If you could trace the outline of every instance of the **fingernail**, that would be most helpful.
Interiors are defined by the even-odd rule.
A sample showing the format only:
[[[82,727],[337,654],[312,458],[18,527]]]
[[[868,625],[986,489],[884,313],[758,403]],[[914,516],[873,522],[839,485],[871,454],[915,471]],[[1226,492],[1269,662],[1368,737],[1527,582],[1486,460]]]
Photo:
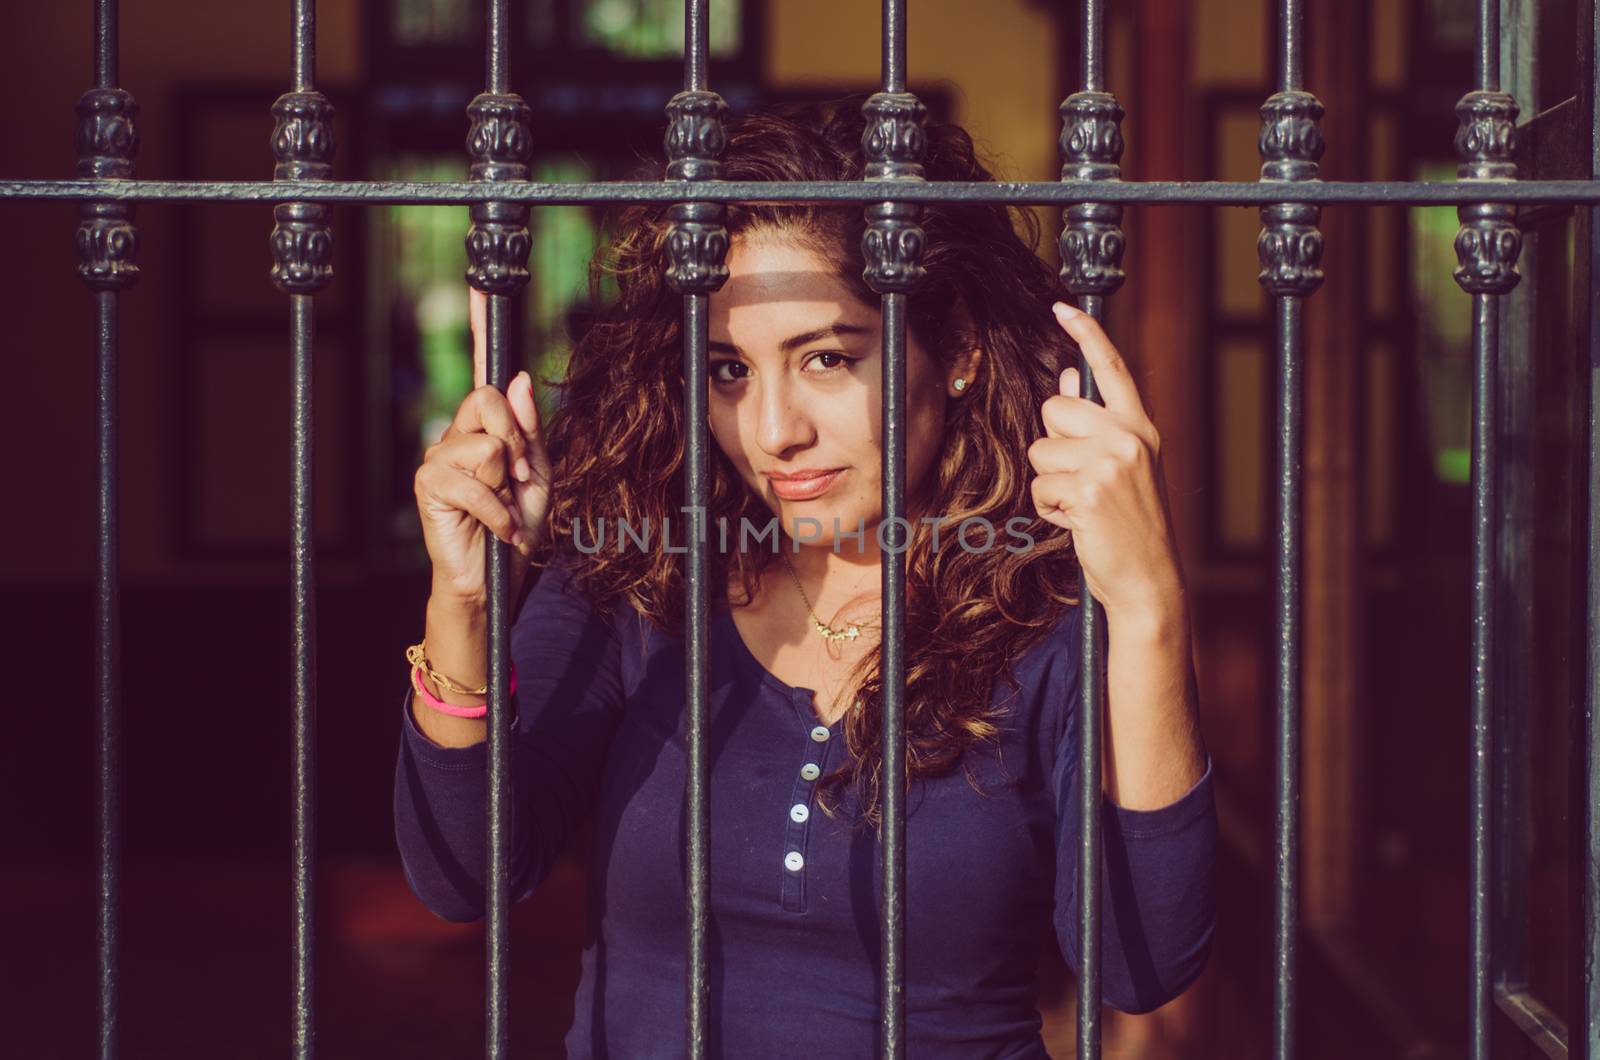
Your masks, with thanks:
[[[1056,314],[1063,320],[1071,320],[1081,315],[1081,311],[1064,302],[1057,301],[1052,307]]]
[[[515,547],[522,547],[524,540],[524,536],[520,530],[512,534],[511,544]]]
[[[518,481],[527,482],[531,477],[531,468],[528,460],[524,457],[519,457],[516,462],[514,468],[514,474]]]

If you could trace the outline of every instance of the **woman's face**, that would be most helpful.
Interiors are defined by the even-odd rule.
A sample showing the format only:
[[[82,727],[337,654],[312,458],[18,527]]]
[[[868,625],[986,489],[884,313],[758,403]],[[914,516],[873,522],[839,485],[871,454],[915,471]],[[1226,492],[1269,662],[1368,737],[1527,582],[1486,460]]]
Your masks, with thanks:
[[[836,536],[865,530],[862,542],[841,536],[837,549],[844,554],[877,553],[876,528],[881,519],[882,333],[879,308],[861,303],[820,256],[778,233],[735,238],[727,252],[728,280],[709,300],[709,431],[750,489],[765,500],[785,533],[804,543],[832,546]],[[907,330],[907,413],[906,468],[908,497],[914,497],[940,451],[950,378]],[[829,472],[810,482],[782,480],[785,474]],[[738,548],[737,527],[729,526],[729,548]],[[771,547],[765,540],[745,547]]]

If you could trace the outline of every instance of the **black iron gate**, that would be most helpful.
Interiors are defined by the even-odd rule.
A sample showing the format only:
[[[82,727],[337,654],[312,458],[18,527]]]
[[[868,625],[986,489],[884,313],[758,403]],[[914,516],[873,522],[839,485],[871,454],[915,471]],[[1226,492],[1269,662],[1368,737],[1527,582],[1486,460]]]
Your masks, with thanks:
[[[1592,0],[1578,6],[1579,74],[1559,159],[1517,177],[1518,104],[1502,86],[1500,2],[1478,0],[1475,82],[1457,105],[1458,182],[1321,182],[1321,103],[1303,88],[1302,0],[1279,0],[1278,91],[1262,104],[1259,182],[1122,182],[1119,102],[1104,89],[1104,0],[1083,0],[1081,88],[1062,103],[1060,183],[927,183],[920,168],[922,104],[906,90],[906,0],[882,0],[882,90],[866,103],[864,182],[758,183],[719,180],[724,101],[708,87],[708,0],[685,0],[684,89],[667,103],[667,181],[552,184],[528,181],[531,110],[510,88],[506,0],[486,3],[486,89],[470,103],[470,182],[334,182],[331,106],[315,88],[314,0],[292,0],[292,89],[275,102],[272,182],[162,182],[133,180],[138,104],[118,86],[116,0],[94,0],[94,86],[78,102],[78,180],[0,182],[0,199],[77,200],[80,275],[95,294],[97,348],[98,516],[95,647],[98,700],[99,1054],[116,1057],[119,1039],[120,694],[116,380],[118,295],[136,282],[136,201],[274,203],[272,281],[290,298],[293,378],[292,487],[294,1053],[314,1055],[315,625],[311,492],[313,295],[331,280],[330,202],[470,204],[468,282],[488,294],[488,381],[506,388],[511,301],[528,281],[528,209],[542,204],[664,202],[677,229],[668,283],[684,297],[684,376],[688,471],[685,504],[706,510],[705,363],[707,297],[725,279],[723,204],[747,200],[862,203],[867,282],[882,295],[885,353],[884,520],[904,519],[905,299],[920,277],[920,203],[960,201],[1064,206],[1062,285],[1097,319],[1122,282],[1121,203],[1260,206],[1260,281],[1276,302],[1278,534],[1275,561],[1277,767],[1274,1056],[1293,1056],[1296,1008],[1302,384],[1302,310],[1321,282],[1321,204],[1458,205],[1457,282],[1472,297],[1472,519],[1470,1048],[1474,1060],[1487,1059],[1495,1008],[1546,1055],[1600,1060],[1600,557],[1600,103],[1595,68],[1600,26]],[[1566,1028],[1526,987],[1521,941],[1504,909],[1521,896],[1507,826],[1516,816],[1508,794],[1517,704],[1495,703],[1497,549],[1522,514],[1501,504],[1497,366],[1502,344],[1524,341],[1501,307],[1519,281],[1519,209],[1535,220],[1541,205],[1575,209],[1574,316],[1587,385],[1584,609],[1571,812],[1581,897],[1572,943],[1573,1025]],[[508,1055],[509,618],[507,545],[489,547],[487,1056]],[[885,563],[882,1033],[883,1056],[903,1057],[904,853],[904,570]],[[689,733],[686,1037],[689,1056],[705,1055],[707,1010],[706,561],[703,546],[686,552]],[[1083,821],[1097,820],[1101,797],[1102,623],[1095,601],[1084,599],[1080,797]],[[1100,834],[1085,828],[1079,864],[1080,998],[1099,998]],[[1100,1006],[1079,1004],[1078,1055],[1099,1056]],[[1097,394],[1086,364],[1080,367],[1085,397]]]

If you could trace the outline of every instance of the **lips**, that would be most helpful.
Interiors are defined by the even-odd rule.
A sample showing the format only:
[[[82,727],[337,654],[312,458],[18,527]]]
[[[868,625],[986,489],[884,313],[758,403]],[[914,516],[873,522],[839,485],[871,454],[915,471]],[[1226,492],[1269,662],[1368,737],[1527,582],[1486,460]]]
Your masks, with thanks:
[[[773,490],[781,499],[796,500],[807,500],[819,496],[831,488],[842,475],[845,469],[834,469],[829,471],[807,474],[795,477],[779,477],[768,474]]]

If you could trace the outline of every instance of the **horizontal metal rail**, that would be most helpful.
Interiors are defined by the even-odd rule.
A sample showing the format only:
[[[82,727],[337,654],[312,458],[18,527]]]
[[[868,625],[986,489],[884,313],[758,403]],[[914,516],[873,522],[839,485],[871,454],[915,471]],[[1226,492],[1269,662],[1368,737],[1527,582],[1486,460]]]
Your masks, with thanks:
[[[220,182],[74,179],[53,181],[0,181],[0,200],[267,202],[454,205],[494,202],[558,205],[646,202],[669,204],[687,200],[722,203],[765,202],[956,202],[980,204],[1067,205],[1082,203],[1185,204],[1259,206],[1285,202],[1403,206],[1455,205],[1491,202],[1511,204],[1600,204],[1600,180],[1469,182],[1252,181],[1242,182],[1102,181],[1016,182],[895,181],[817,182],[699,181],[548,183],[535,182],[269,181]],[[1485,183],[1494,183],[1494,198],[1485,198]]]

